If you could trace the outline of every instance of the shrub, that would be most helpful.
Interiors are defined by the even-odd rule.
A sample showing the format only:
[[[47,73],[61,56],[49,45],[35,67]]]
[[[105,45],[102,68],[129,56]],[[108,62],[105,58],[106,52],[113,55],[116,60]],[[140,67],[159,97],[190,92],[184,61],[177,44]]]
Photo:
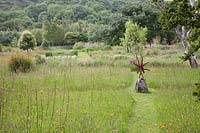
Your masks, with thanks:
[[[21,54],[14,54],[16,55],[12,55],[9,61],[9,67],[12,72],[26,72],[30,71],[33,66],[32,60],[29,56]]]
[[[45,55],[46,57],[53,56],[53,53],[52,52],[49,52],[45,53]]]
[[[4,46],[8,46],[13,43],[13,40],[18,40],[20,35],[19,34],[18,32],[12,31],[0,31],[0,44],[2,44]]]
[[[36,65],[37,64],[42,64],[46,63],[46,62],[45,58],[41,57],[40,55],[36,55],[35,58]]]
[[[32,49],[33,50],[36,45],[36,41],[35,37],[32,33],[28,31],[24,31],[24,33],[23,31],[19,40],[18,45],[20,49],[27,50]]]
[[[78,50],[80,50],[84,48],[84,43],[80,42],[79,42],[75,43],[75,45],[73,47],[73,49]]]
[[[78,51],[74,50],[71,50],[69,54],[71,56],[75,55],[78,56]]]
[[[67,32],[65,35],[64,40],[64,44],[67,45],[73,45],[77,42],[84,41],[82,42],[86,42],[88,39],[87,35],[82,33],[71,32]]]

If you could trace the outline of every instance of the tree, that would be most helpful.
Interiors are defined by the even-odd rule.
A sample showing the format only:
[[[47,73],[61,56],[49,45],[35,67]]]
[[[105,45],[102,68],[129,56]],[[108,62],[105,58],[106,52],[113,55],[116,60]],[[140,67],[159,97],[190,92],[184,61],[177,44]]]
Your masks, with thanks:
[[[3,46],[7,46],[13,43],[14,43],[14,41],[19,39],[20,35],[18,32],[12,31],[0,31],[0,44],[5,45]],[[12,45],[18,45],[16,44],[18,43],[14,44]]]
[[[67,32],[65,35],[64,44],[67,45],[73,45],[77,42],[86,42],[88,39],[87,35],[82,33],[71,32]]]
[[[151,46],[151,44],[156,36],[161,36],[162,32],[162,26],[159,21],[159,15],[160,17],[159,11],[151,6],[150,6],[146,4],[128,4],[122,9],[122,13],[124,17],[128,18],[130,20],[134,23],[136,23],[140,26],[143,27],[147,27],[147,30],[148,28],[146,39],[147,37],[147,41]]]
[[[19,48],[23,50],[27,50],[27,52],[30,48],[31,49],[33,50],[36,45],[36,41],[35,37],[31,32],[26,30],[27,31],[23,31],[19,40],[18,44]]]
[[[132,22],[128,21],[126,24],[126,30],[124,34],[125,37],[121,39],[121,44],[123,45],[127,52],[133,52],[133,51],[137,54],[141,54],[142,44],[146,43],[146,38],[147,28],[142,28],[137,25],[138,24],[133,24]],[[133,49],[134,47],[134,51]]]
[[[43,35],[42,37],[43,31],[42,29],[35,29],[31,31],[35,37],[36,38],[37,46],[40,46],[42,44],[43,40]]]
[[[44,29],[43,36],[44,40],[46,40],[46,42],[52,45],[63,45],[64,41],[65,30],[62,24],[60,24],[57,22],[45,21],[43,25],[43,31]]]
[[[189,49],[191,45],[194,41],[188,38],[190,38],[195,35],[196,36],[193,31],[198,28],[200,28],[200,21],[199,23],[200,17],[199,12],[199,8],[198,6],[199,4],[200,3],[195,0],[174,0],[170,2],[164,2],[164,0],[153,0],[153,1],[161,11],[161,19],[160,19],[163,26],[167,29],[176,29],[176,33],[177,35],[180,39],[185,50],[184,54],[188,54]],[[189,57],[189,63],[192,68],[197,68],[198,66],[196,58],[193,55]],[[193,39],[194,40],[198,39],[197,38]]]
[[[47,11],[47,5],[44,3],[38,3],[40,4],[32,5],[28,6],[25,10],[27,14],[32,20],[32,21],[37,22],[38,20],[39,14],[43,12]]]

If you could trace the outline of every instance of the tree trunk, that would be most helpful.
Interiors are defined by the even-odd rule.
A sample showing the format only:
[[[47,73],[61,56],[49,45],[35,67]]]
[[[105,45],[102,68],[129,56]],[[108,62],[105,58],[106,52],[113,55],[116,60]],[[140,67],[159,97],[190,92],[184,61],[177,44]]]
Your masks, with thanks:
[[[146,82],[144,78],[138,78],[138,80],[136,82],[135,88],[137,93],[148,93],[149,92],[147,86]]]
[[[193,68],[198,68],[198,64],[195,56],[191,56],[189,59],[189,63],[192,69]]]
[[[183,33],[178,33],[182,36],[180,36],[182,44],[185,50],[185,52],[183,53],[187,54],[189,50],[190,44],[191,46],[190,42],[187,42],[186,39],[189,35],[191,32],[191,31],[186,30],[185,26],[182,26],[181,31]],[[195,56],[191,56],[189,59],[189,63],[192,69],[193,68],[198,68],[198,64]]]

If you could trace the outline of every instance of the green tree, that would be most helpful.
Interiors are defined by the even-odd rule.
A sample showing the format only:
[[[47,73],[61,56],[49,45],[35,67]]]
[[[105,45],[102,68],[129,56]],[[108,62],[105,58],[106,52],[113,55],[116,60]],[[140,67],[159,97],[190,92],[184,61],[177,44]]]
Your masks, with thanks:
[[[161,11],[161,19],[160,19],[163,26],[167,29],[176,29],[176,33],[177,35],[180,39],[183,46],[185,50],[184,54],[188,54],[190,52],[188,52],[192,43],[196,40],[197,40],[198,34],[194,33],[193,31],[196,29],[200,28],[200,24],[199,7],[199,2],[195,0],[173,0],[169,2],[164,2],[164,0],[153,0],[153,1]],[[198,66],[195,56],[191,56],[187,59],[189,59],[190,66],[193,68],[197,68]],[[196,38],[190,39],[192,36],[196,36]]]
[[[31,19],[27,16],[26,15],[24,11],[22,10],[16,10],[12,11],[0,11],[0,31],[21,31],[29,27],[31,27],[32,23]]]
[[[123,16],[130,20],[134,23],[136,23],[140,26],[142,27],[146,27],[148,28],[147,35],[147,41],[151,46],[151,44],[153,40],[156,36],[161,36],[162,32],[162,26],[159,21],[159,17],[160,15],[157,9],[154,8],[146,4],[127,4],[122,10],[122,12]]]
[[[44,41],[45,39],[47,43],[53,45],[63,45],[64,41],[65,30],[62,24],[58,24],[58,22],[55,22],[45,21],[43,25],[43,31],[44,29],[43,35]]]
[[[141,51],[143,45],[141,45],[146,43],[146,38],[147,28],[143,28],[139,27],[139,25],[131,23],[133,22],[128,21],[126,24],[126,30],[124,34],[125,37],[121,39],[121,44],[123,45],[127,52],[135,52],[137,54],[142,54]]]
[[[35,37],[36,38],[37,46],[40,46],[42,44],[43,38],[43,30],[41,29],[34,29],[31,31]]]
[[[64,41],[65,39],[64,44],[67,45],[73,45],[78,42],[86,42],[88,39],[87,35],[82,33],[71,32],[67,32],[65,35],[65,37]]]
[[[32,20],[32,21],[37,22],[38,20],[39,14],[43,12],[47,11],[47,7],[46,3],[38,3],[40,4],[32,5],[28,6],[25,10],[27,14]]]
[[[31,32],[26,30],[27,31],[23,31],[19,40],[18,44],[19,48],[23,50],[27,50],[27,52],[30,48],[31,49],[33,50],[36,45],[36,41],[35,37]]]

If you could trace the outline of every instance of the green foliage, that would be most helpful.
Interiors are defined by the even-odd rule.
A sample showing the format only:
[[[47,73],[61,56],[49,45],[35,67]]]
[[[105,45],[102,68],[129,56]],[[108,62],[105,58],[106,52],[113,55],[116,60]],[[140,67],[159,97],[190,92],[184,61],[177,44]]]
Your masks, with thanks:
[[[39,29],[35,29],[31,31],[33,35],[34,35],[36,39],[37,45],[38,46],[42,45],[43,39],[43,30]]]
[[[0,31],[20,31],[24,30],[29,27],[30,27],[32,23],[31,19],[27,16],[26,15],[24,11],[22,10],[15,10],[13,11],[0,11]]]
[[[152,7],[153,6],[146,5],[139,3],[137,4],[127,4],[122,10],[122,14],[134,23],[136,23],[140,26],[143,27],[147,27],[147,37],[146,35],[147,41],[148,43],[152,43],[153,39],[157,36],[161,36],[163,31],[162,28],[162,26],[159,21],[159,17],[160,15],[157,9]]]
[[[124,1],[122,0],[106,0],[92,1],[84,0],[80,1],[74,0],[67,1],[61,0],[55,1],[57,0],[38,0],[30,1],[32,0],[24,1],[15,1],[11,3],[6,0],[2,0],[6,2],[1,5],[2,9],[4,9],[4,4],[9,2],[9,6],[5,9],[11,9],[14,11],[5,10],[5,12],[2,10],[0,13],[0,31],[5,31],[9,30],[14,31],[22,31],[25,29],[41,29],[43,23],[43,29],[45,29],[44,38],[51,45],[63,45],[64,37],[65,32],[75,32],[88,33],[88,40],[94,42],[104,42],[108,44],[115,45],[119,45],[119,44],[125,30],[125,23],[129,17],[122,15],[121,10],[126,5],[132,5],[140,2],[144,3],[147,1],[129,0]],[[73,29],[75,24],[76,26],[80,21],[84,21],[85,24],[80,24],[77,28]],[[49,21],[50,25],[45,23],[45,21]],[[40,45],[41,41],[37,44]]]
[[[177,26],[187,26],[187,27],[191,25],[191,21],[194,16],[193,12],[193,8],[190,5],[188,0],[173,0],[173,1],[166,4],[166,6],[165,10],[161,12],[161,19],[160,19],[162,24],[166,29],[170,29],[177,28]]]
[[[18,54],[14,54],[16,55],[12,55],[9,61],[9,67],[12,72],[26,72],[30,71],[33,67],[33,65],[31,57],[27,56],[28,55]]]
[[[126,24],[126,30],[124,34],[124,35],[126,37],[121,39],[121,43],[126,50],[126,52],[133,52],[133,51],[137,54],[141,54],[142,46],[142,45],[146,43],[146,38],[147,28],[141,28],[136,24],[131,23],[133,22],[128,21]]]
[[[200,101],[200,82],[199,82],[194,85],[196,85],[196,89],[193,93],[193,96],[197,97],[197,100]]]
[[[70,56],[74,56],[74,55],[78,56],[78,51],[76,50],[70,50],[69,54]]]
[[[54,55],[53,54],[52,52],[46,52],[45,55],[46,57],[50,57]]]
[[[84,43],[82,42],[78,42],[74,44],[73,49],[78,50],[80,50],[84,48]]]
[[[32,21],[37,22],[38,20],[39,15],[44,12],[47,11],[47,5],[44,3],[39,3],[35,5],[32,5],[28,6],[25,10],[27,14],[29,17],[30,19],[31,17]]]
[[[27,31],[23,31],[19,40],[18,44],[19,48],[23,50],[27,50],[27,52],[30,48],[31,49],[33,50],[36,45],[36,41],[35,37],[31,32]]]
[[[15,47],[17,44],[17,40],[19,39],[20,35],[18,32],[14,31],[0,31],[0,44],[5,45],[3,46],[8,46],[12,44],[12,42]],[[15,43],[14,41],[15,39]]]
[[[42,45],[43,50],[44,49],[48,49],[49,45],[49,43],[44,39],[43,38]]]
[[[87,35],[83,33],[69,32],[68,31],[65,35],[64,42],[65,45],[73,45],[77,42],[83,41],[81,42],[86,42],[88,39]]]
[[[43,39],[48,43],[55,46],[58,45],[63,45],[64,40],[64,36],[65,32],[63,26],[60,24],[59,24],[56,22],[45,21],[43,25],[44,32],[43,33]]]
[[[42,64],[46,63],[46,62],[45,58],[41,57],[43,56],[37,55],[36,54],[35,59],[36,64]]]
[[[200,35],[198,38],[198,40],[197,40],[193,43],[192,44],[189,48],[188,53],[181,57],[181,59],[185,61],[189,59],[190,57],[190,56],[194,55],[194,53],[198,51],[200,48]]]

